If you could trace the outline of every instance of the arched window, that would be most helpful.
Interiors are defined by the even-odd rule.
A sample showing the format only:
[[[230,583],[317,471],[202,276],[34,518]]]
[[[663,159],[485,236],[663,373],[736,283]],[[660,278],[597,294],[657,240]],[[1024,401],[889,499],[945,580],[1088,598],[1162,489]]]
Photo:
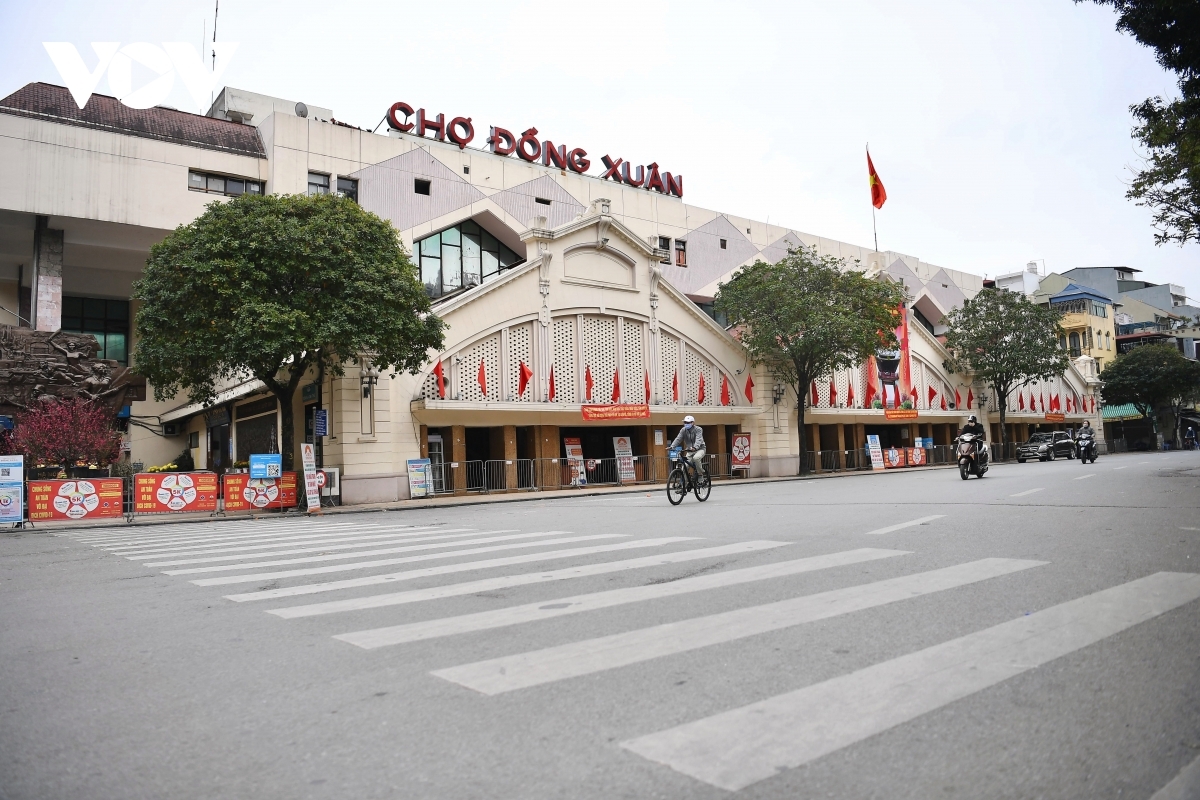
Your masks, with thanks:
[[[1074,331],[1069,334],[1069,350],[1071,357],[1078,357],[1081,355],[1080,340],[1079,333]]]
[[[1111,350],[1111,335],[1106,332],[1105,337],[1106,350]]]

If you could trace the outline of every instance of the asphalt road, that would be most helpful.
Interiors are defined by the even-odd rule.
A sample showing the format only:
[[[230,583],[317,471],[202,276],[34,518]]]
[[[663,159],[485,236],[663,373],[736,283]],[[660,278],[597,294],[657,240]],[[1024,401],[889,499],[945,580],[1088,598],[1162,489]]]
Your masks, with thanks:
[[[763,484],[716,484],[709,502],[670,507],[661,492],[288,520],[241,521],[0,536],[0,799],[62,798],[546,798],[976,798],[1174,798],[1200,795],[1200,732],[1200,453],[1171,453],[995,466],[982,481],[946,470]]]

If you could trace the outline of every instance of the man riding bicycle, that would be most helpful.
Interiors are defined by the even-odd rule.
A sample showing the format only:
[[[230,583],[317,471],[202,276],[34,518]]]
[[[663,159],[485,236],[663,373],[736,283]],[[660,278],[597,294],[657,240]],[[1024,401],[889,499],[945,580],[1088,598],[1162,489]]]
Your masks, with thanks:
[[[697,474],[706,474],[706,468],[704,464],[705,450],[705,445],[702,428],[696,425],[693,415],[686,415],[683,421],[684,424],[673,441],[670,447],[682,447],[683,453],[686,460],[691,462],[692,466],[697,470]]]

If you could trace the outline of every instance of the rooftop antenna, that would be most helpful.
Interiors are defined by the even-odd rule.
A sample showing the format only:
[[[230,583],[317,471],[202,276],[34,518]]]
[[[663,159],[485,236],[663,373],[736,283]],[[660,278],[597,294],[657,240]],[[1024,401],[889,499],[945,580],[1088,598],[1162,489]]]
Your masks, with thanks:
[[[215,47],[217,32],[217,23],[219,12],[219,0],[216,0],[214,14],[214,25],[213,42],[214,46],[212,52],[212,70],[215,74],[215,62],[216,56]],[[212,92],[210,92],[210,106],[215,100],[215,85]]]

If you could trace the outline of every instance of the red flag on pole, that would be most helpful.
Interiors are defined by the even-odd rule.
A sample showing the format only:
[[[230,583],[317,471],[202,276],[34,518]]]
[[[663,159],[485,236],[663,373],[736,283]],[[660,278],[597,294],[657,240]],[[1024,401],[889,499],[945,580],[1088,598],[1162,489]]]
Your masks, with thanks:
[[[751,376],[747,375],[745,387],[745,395],[749,403],[753,403],[753,393],[754,383]]]
[[[729,388],[729,383],[726,375],[722,373],[721,392],[720,397],[721,405],[726,406],[731,405],[731,400]]]
[[[651,387],[648,369],[645,373],[645,400],[646,404],[649,404],[651,400]]]
[[[611,396],[611,402],[615,404],[619,402],[621,396],[620,385],[619,370],[614,370],[612,395]]]
[[[864,408],[871,408],[876,391],[875,385],[873,381],[868,381],[866,388],[866,396],[864,400]]]
[[[485,397],[487,394],[487,387],[485,361],[481,359],[477,374],[477,381]]]
[[[847,401],[846,402],[848,408],[853,408],[855,399],[854,384],[852,379],[848,383]]]
[[[552,364],[549,375],[548,400],[553,403],[556,398],[556,387],[555,380],[554,367]]]
[[[872,204],[877,209],[881,209],[886,201],[887,195],[885,188],[878,176],[868,151],[867,155],[869,175],[869,183],[870,187]]]
[[[956,409],[962,408],[962,402],[960,393],[957,387],[955,390],[955,405]]]
[[[439,360],[431,373],[437,378],[438,395],[440,399],[445,399],[445,378],[444,374],[443,363]]]
[[[1020,411],[1025,411],[1026,407],[1025,402],[1025,397],[1023,391],[1019,391],[1018,396],[1018,403]]]
[[[819,399],[818,392],[815,380],[811,381],[811,401],[810,406],[816,407],[819,403]]]
[[[672,387],[672,394],[673,402],[678,403],[679,401],[679,394],[678,373],[677,371],[673,374]]]
[[[910,387],[909,397],[910,396],[912,403],[914,409],[918,407],[919,393],[915,384]]]
[[[585,401],[591,401],[594,382],[590,371],[590,365],[585,365]]]
[[[933,408],[934,400],[937,395],[936,389],[932,386],[929,386],[927,393],[927,408]]]
[[[706,387],[705,376],[702,372],[699,376],[697,402],[699,404],[703,404],[706,397]]]
[[[941,398],[941,410],[945,411],[948,410],[947,399],[944,393],[942,393]]]
[[[835,382],[833,378],[831,378],[829,386],[829,397],[830,406],[833,407],[836,405],[837,399],[837,392]]]
[[[518,397],[522,397],[526,389],[533,374],[532,370],[526,365],[524,361],[519,361],[519,378]]]
[[[967,407],[969,411],[974,405],[973,391],[969,388],[968,392],[967,403]]]

